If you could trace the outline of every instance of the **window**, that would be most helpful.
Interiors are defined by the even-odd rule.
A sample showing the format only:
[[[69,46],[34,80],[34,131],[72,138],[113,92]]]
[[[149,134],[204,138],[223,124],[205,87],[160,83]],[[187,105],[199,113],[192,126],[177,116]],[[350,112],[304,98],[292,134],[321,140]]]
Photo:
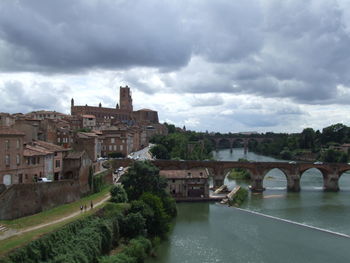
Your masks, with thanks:
[[[123,145],[120,145],[120,151],[123,151]]]
[[[115,146],[113,148],[115,152],[117,149],[117,145],[113,145]]]
[[[59,144],[60,142],[60,138],[58,136],[57,141]]]
[[[18,153],[16,156],[16,164],[19,165],[20,165],[20,156]]]
[[[54,152],[54,156],[57,156],[57,152]]]
[[[10,141],[9,140],[5,140],[5,147],[7,150],[10,149]]]
[[[109,151],[112,151],[112,145],[109,145]]]
[[[17,139],[16,144],[16,148],[19,149],[20,149],[20,141],[21,140]]]
[[[6,166],[9,166],[10,164],[10,155],[6,155],[5,158],[5,162]]]
[[[56,160],[55,162],[55,166],[56,168],[60,167],[60,160]]]
[[[115,143],[115,138],[111,138],[111,143]]]

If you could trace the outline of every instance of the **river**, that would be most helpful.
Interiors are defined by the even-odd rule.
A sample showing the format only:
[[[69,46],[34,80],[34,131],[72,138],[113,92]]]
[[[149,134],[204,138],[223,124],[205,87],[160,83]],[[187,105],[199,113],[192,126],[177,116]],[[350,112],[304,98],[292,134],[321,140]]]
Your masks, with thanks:
[[[156,258],[150,259],[146,263],[163,263],[184,262],[188,263],[207,262],[309,262],[350,262],[350,174],[346,173],[341,178],[339,182],[340,191],[336,193],[322,192],[322,175],[317,169],[311,169],[302,174],[301,185],[301,191],[297,193],[287,193],[286,188],[287,183],[285,177],[281,171],[274,169],[268,173],[264,180],[265,191],[261,194],[254,194],[250,193],[248,201],[242,206],[243,210],[233,208],[213,203],[178,203],[178,216],[174,223],[174,227],[167,240],[159,246]],[[279,161],[273,158],[259,155],[249,152],[245,156],[242,149],[234,149],[232,153],[228,150],[221,150],[215,153],[214,157],[218,160],[237,160],[241,158],[257,161]],[[237,185],[247,186],[246,182],[225,179],[225,183],[231,188]]]

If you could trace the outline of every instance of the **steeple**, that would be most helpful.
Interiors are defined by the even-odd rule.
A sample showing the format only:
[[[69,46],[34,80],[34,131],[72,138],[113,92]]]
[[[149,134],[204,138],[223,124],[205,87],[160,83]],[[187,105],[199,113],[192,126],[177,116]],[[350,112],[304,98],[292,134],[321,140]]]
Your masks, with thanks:
[[[102,107],[101,101],[99,104],[99,107]]]
[[[74,105],[74,99],[72,97],[71,102],[71,107],[75,106]]]
[[[119,104],[117,102],[116,107],[116,109],[119,109]]]

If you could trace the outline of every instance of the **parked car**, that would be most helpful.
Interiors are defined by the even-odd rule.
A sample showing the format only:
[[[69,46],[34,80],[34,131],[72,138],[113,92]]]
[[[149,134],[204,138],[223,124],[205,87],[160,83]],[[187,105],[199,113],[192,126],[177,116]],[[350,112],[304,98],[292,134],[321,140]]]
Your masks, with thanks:
[[[314,164],[319,165],[319,164],[323,164],[324,163],[320,161],[316,161],[315,163],[314,161]]]
[[[289,161],[289,164],[296,164],[296,161]]]
[[[43,178],[38,178],[38,182],[51,182],[53,181],[45,177],[41,177]]]
[[[118,168],[118,171],[123,171],[124,169],[122,166]]]

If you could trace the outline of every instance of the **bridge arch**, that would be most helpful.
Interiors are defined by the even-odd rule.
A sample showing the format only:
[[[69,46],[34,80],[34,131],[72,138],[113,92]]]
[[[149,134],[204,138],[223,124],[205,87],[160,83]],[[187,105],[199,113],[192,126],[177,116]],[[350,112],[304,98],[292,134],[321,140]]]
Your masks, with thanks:
[[[266,188],[273,188],[277,190],[287,189],[288,187],[289,175],[288,171],[287,171],[282,168],[272,168],[267,170],[266,170],[263,175],[263,187]]]
[[[216,148],[219,149],[231,148],[232,146],[230,139],[226,138],[219,138],[221,139],[217,139],[216,144]]]
[[[343,169],[340,171],[339,172],[339,186],[341,190],[350,190],[350,168],[348,169]]]
[[[313,167],[310,167],[310,168],[303,170],[300,171],[300,184],[302,189],[304,188],[309,189],[307,188],[317,189],[321,188],[324,189],[325,187],[326,178],[328,173],[329,172],[325,169]]]

